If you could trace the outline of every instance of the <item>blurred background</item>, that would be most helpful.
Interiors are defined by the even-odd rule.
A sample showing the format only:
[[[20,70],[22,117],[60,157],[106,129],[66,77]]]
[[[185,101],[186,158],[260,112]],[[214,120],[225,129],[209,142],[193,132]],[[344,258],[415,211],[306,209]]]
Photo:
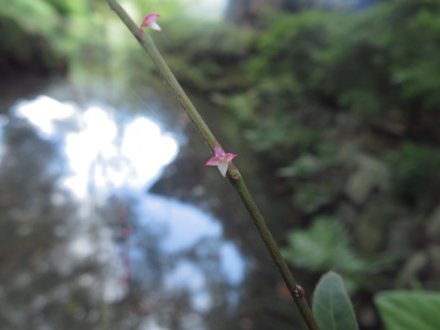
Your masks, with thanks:
[[[0,329],[305,329],[288,293],[244,209],[230,187],[214,168],[202,168],[211,154],[159,77],[152,62],[103,0],[16,0],[0,4]],[[159,12],[162,32],[150,32],[175,74],[227,151],[240,154],[237,161],[290,264],[309,297],[321,274],[333,269],[342,275],[354,305],[361,329],[384,329],[373,298],[379,291],[399,289],[440,290],[440,2],[436,0],[202,0],[125,0],[120,3],[138,23],[147,12]]]

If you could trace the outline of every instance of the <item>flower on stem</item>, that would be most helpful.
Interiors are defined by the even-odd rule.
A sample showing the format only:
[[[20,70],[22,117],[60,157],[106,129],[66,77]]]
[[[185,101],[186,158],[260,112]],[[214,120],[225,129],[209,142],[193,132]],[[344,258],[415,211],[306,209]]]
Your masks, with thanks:
[[[208,160],[205,164],[205,166],[217,166],[222,175],[225,177],[229,164],[234,158],[238,156],[238,155],[231,153],[225,153],[224,151],[219,144],[217,144],[214,149],[215,155]]]
[[[146,27],[148,27],[152,29],[157,31],[161,31],[161,29],[159,25],[158,25],[156,21],[160,16],[159,14],[155,13],[150,13],[146,15],[145,15],[140,27],[142,30]]]

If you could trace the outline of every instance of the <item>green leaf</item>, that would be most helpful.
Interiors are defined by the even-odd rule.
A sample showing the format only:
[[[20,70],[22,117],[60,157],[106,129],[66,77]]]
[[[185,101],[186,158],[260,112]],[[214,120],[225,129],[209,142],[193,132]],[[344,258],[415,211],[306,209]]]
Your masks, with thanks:
[[[366,267],[365,262],[354,254],[350,247],[349,238],[348,234],[343,226],[337,219],[322,216],[315,219],[311,227],[305,230],[297,230],[288,234],[289,246],[282,251],[286,259],[299,267],[304,267],[314,271],[334,269],[343,273],[356,273],[363,272]]]
[[[46,34],[55,29],[58,18],[54,7],[43,0],[28,1],[26,0],[18,0],[16,1],[6,2],[0,10],[1,16],[5,16],[10,18],[16,22],[23,29],[28,32],[36,32]]]
[[[319,325],[321,330],[355,330],[359,329],[351,302],[347,294],[341,277],[334,272],[329,272],[322,276],[314,292],[313,307],[313,312]]]
[[[390,330],[413,330],[417,329],[430,330],[436,330],[440,329],[440,293],[423,291],[387,291],[379,294],[375,296],[375,303],[379,310],[381,316],[385,325],[385,329]]]

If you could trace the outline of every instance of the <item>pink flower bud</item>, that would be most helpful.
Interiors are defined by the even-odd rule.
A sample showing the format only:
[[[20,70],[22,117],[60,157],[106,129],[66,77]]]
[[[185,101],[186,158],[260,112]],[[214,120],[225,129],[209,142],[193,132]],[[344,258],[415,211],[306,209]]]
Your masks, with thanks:
[[[158,25],[156,21],[160,16],[159,14],[155,13],[150,13],[146,15],[145,15],[140,27],[142,29],[146,28],[144,27],[148,27],[150,28],[157,31],[161,31],[161,29],[159,25]]]

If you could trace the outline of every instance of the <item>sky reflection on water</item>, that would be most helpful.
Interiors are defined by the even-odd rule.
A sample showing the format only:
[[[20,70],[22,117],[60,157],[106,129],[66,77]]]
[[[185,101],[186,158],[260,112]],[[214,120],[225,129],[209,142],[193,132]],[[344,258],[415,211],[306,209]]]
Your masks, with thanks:
[[[65,186],[79,198],[86,198],[88,194],[88,187],[92,180],[93,188],[108,194],[110,189],[125,188],[147,189],[159,178],[164,166],[170,163],[176,156],[178,149],[177,143],[170,135],[162,133],[158,125],[143,116],[130,119],[119,130],[115,116],[111,114],[113,110],[95,106],[90,107],[81,113],[72,105],[59,102],[46,96],[41,96],[30,102],[23,102],[16,106],[16,115],[25,118],[38,128],[43,136],[50,139],[62,140],[63,148],[70,167],[71,175],[64,180]],[[74,127],[67,132],[63,123]]]
[[[213,302],[209,289],[209,274],[198,265],[197,259],[210,258],[209,244],[214,243],[214,250],[220,268],[216,273],[222,276],[230,286],[238,286],[243,279],[245,270],[244,260],[234,244],[224,240],[222,226],[218,220],[194,206],[164,197],[145,192],[159,179],[164,167],[175,159],[179,148],[178,144],[172,135],[162,131],[157,124],[145,117],[140,116],[124,118],[111,109],[103,107],[93,106],[82,112],[72,104],[62,103],[46,96],[40,96],[34,100],[20,102],[15,106],[13,115],[28,121],[37,129],[41,137],[58,144],[65,158],[69,173],[60,181],[61,188],[68,190],[85,208],[83,223],[78,222],[76,231],[71,234],[70,241],[64,249],[69,252],[71,258],[85,258],[95,255],[97,249],[111,255],[115,275],[108,284],[107,291],[112,292],[107,300],[118,300],[124,293],[124,285],[114,280],[126,273],[134,280],[142,281],[151,266],[142,245],[145,238],[137,230],[149,228],[160,234],[155,249],[160,254],[157,258],[174,259],[173,263],[166,261],[165,275],[162,281],[167,292],[172,292],[183,288],[190,292],[192,308],[202,312],[208,310]],[[137,227],[125,236],[119,248],[129,250],[124,252],[128,261],[115,260],[121,253],[112,241],[112,234],[107,227],[98,234],[92,230],[87,217],[93,213],[93,208],[116,196],[129,196],[136,201]],[[59,266],[66,272],[70,270],[69,260],[62,260]],[[194,260],[185,256],[193,249],[198,257]],[[230,296],[236,298],[236,293],[231,292]],[[209,250],[203,252],[206,245]]]

